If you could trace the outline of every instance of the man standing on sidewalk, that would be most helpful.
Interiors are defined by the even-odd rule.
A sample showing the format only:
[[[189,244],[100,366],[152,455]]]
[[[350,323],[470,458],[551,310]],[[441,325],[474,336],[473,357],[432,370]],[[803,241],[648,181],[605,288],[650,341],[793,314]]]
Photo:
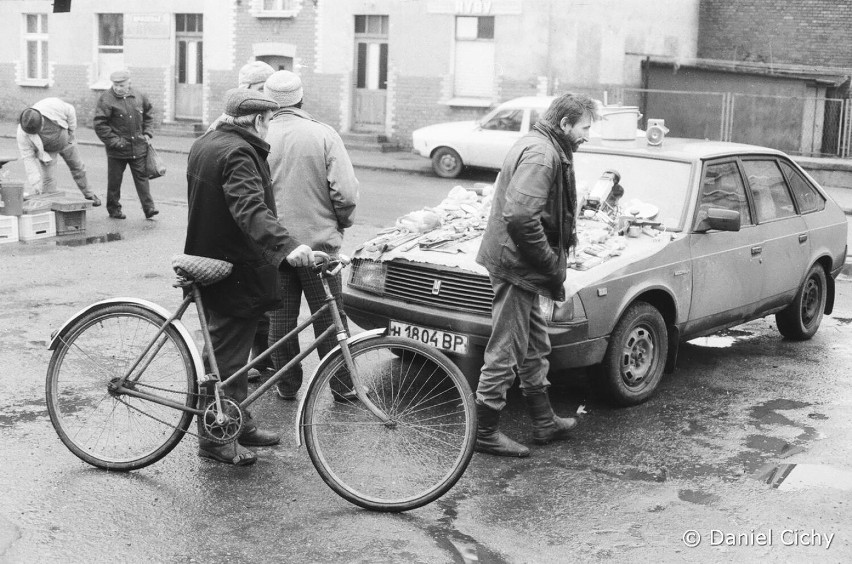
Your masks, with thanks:
[[[270,145],[269,161],[277,209],[282,222],[298,240],[317,250],[335,255],[340,252],[344,230],[352,225],[352,217],[359,197],[358,184],[351,162],[341,139],[333,128],[316,120],[302,109],[303,88],[300,78],[290,71],[283,70],[276,72],[265,81],[264,92],[277,102],[281,109],[274,113],[267,138]],[[325,294],[320,281],[311,269],[286,267],[280,270],[283,308],[271,312],[270,341],[274,343],[296,327],[303,293],[312,313],[324,304]],[[286,400],[294,400],[302,382],[302,367],[296,365],[284,375],[277,388],[279,396]],[[295,338],[272,354],[276,371],[299,354],[299,345]],[[337,301],[344,323],[341,280],[338,276],[327,279],[332,292]],[[329,312],[314,321],[314,332],[317,337],[333,323]],[[355,393],[350,390],[351,382],[341,382],[332,392],[337,400],[343,400]],[[337,344],[331,337],[319,344],[318,353],[322,358]]]
[[[80,157],[75,137],[77,125],[76,109],[59,98],[51,97],[39,101],[21,113],[16,134],[19,151],[22,157],[27,175],[28,189],[31,193],[50,193],[57,192],[56,171],[57,156],[61,155],[71,172],[72,177],[83,196],[96,207],[101,205],[101,201],[88,186],[85,166]]]
[[[106,208],[111,218],[126,219],[120,203],[121,185],[125,168],[129,166],[140,202],[146,218],[150,219],[159,213],[155,206],[150,190],[146,169],[146,159],[149,141],[153,137],[152,128],[153,124],[152,107],[145,95],[131,88],[131,76],[129,71],[123,70],[111,73],[112,87],[102,93],[97,105],[94,118],[94,128],[97,135],[105,145],[108,162],[107,170],[108,180]]]
[[[476,450],[487,454],[522,457],[529,456],[529,449],[509,438],[498,430],[500,414],[505,405],[507,391],[517,377],[533,424],[533,442],[539,444],[564,439],[577,422],[574,418],[561,418],[554,414],[547,394],[550,345],[546,322],[538,305],[540,295],[556,300],[565,300],[564,282],[568,249],[575,244],[575,217],[577,201],[573,163],[573,153],[588,137],[591,124],[598,116],[596,103],[587,96],[568,93],[556,98],[527,135],[517,141],[507,154],[496,183],[490,216],[476,260],[488,270],[494,292],[492,311],[492,332],[484,354],[484,362],[476,392],[478,419]]]

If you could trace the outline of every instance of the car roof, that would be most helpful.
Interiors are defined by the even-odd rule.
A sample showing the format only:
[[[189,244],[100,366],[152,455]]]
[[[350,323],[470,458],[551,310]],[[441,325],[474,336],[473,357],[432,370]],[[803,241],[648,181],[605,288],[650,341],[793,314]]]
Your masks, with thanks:
[[[499,108],[509,109],[520,108],[540,108],[545,109],[548,107],[555,97],[551,96],[527,96],[513,99],[507,101],[499,104]]]
[[[748,144],[694,139],[666,137],[660,146],[650,146],[645,138],[626,140],[609,140],[594,138],[580,146],[580,152],[611,153],[672,160],[691,161],[737,155],[762,155],[787,156],[783,152],[770,148]]]

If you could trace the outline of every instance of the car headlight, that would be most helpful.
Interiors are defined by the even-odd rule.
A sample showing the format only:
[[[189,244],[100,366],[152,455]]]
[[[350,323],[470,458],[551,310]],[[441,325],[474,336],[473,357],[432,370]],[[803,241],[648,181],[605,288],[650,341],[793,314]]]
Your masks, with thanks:
[[[578,294],[576,294],[569,300],[558,302],[543,296],[538,296],[538,302],[540,310],[547,321],[552,324],[560,324],[572,322],[586,318],[586,313]]]
[[[368,291],[380,294],[384,292],[387,271],[387,267],[385,263],[368,260],[353,261],[349,283],[352,286]]]

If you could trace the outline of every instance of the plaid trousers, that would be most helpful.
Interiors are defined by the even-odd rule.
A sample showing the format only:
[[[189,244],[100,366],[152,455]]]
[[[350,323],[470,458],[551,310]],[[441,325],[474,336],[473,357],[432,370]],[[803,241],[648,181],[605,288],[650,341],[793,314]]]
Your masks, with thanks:
[[[302,295],[305,296],[312,314],[324,305],[325,295],[322,284],[316,272],[310,267],[296,267],[282,265],[279,274],[284,306],[270,313],[269,346],[273,344],[297,327]],[[300,352],[298,338],[293,338],[273,352],[272,358],[276,372]],[[278,388],[283,393],[295,394],[301,386],[303,378],[302,368],[300,363],[288,370],[278,384]],[[343,310],[341,277],[337,275],[326,279],[337,304],[344,325],[348,329],[347,319]],[[313,322],[315,338],[334,323],[331,314],[328,310]],[[333,334],[319,343],[317,351],[321,359],[338,344]]]

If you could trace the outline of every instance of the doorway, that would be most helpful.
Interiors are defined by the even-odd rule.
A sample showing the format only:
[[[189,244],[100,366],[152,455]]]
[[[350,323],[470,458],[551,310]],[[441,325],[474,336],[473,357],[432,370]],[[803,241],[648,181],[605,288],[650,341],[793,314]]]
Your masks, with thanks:
[[[175,119],[200,120],[202,116],[203,102],[203,14],[175,14],[176,48],[175,79]]]
[[[385,15],[355,15],[355,74],[353,116],[353,131],[381,134],[385,129],[387,94],[388,45],[389,17]]]

